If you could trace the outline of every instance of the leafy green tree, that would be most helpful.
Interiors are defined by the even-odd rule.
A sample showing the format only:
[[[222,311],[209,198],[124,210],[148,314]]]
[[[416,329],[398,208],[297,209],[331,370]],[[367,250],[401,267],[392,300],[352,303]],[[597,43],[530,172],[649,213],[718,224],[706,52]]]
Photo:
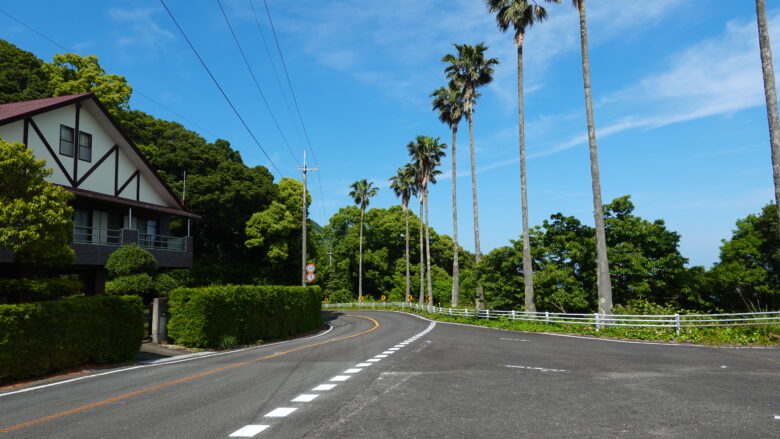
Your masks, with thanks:
[[[74,53],[55,54],[52,64],[43,64],[43,70],[49,77],[49,84],[55,97],[89,92],[93,92],[108,109],[112,115],[119,116],[120,111],[127,110],[132,90],[125,77],[117,74],[107,74],[100,65],[95,55],[88,55],[84,57]]]
[[[0,246],[12,251],[16,262],[45,267],[60,267],[69,265],[73,260],[75,254],[69,246],[73,228],[72,218],[73,210],[67,203],[72,199],[72,195],[64,189],[45,180],[52,172],[46,168],[45,160],[36,160],[32,152],[20,143],[8,143],[0,138],[0,219]]]
[[[0,39],[0,104],[38,99],[52,96],[52,91],[49,84],[49,77],[43,69],[43,62],[31,53],[20,49],[7,41]]]
[[[401,203],[405,218],[405,231],[404,229],[405,243],[406,275],[406,287],[404,300],[408,302],[410,294],[410,269],[409,246],[409,201],[415,190],[414,175],[414,170],[408,163],[407,166],[398,169],[396,176],[391,177],[391,188],[396,196],[401,199]]]
[[[720,260],[710,272],[715,303],[718,307],[732,311],[780,310],[780,240],[776,234],[777,227],[776,204],[769,204],[763,208],[760,214],[752,214],[743,219],[738,220],[730,240],[724,240],[720,250]]]
[[[507,31],[511,25],[515,31],[514,40],[517,53],[517,85],[519,144],[521,183],[521,191],[523,242],[523,269],[525,273],[533,273],[528,221],[527,182],[525,144],[523,85],[523,46],[527,29],[535,24],[543,21],[548,17],[545,9],[535,1],[521,0],[487,0],[488,9],[495,14],[498,27],[503,32]],[[535,310],[533,284],[533,275],[524,276],[525,306],[526,310],[533,312]],[[550,2],[556,2],[560,0],[546,0]]]
[[[360,301],[362,301],[363,295],[363,273],[362,269],[363,251],[363,222],[365,210],[369,203],[371,198],[377,194],[379,188],[373,187],[373,182],[369,182],[365,179],[354,182],[350,187],[352,188],[349,195],[360,208],[361,215],[360,218],[359,245],[359,261],[358,268],[359,272],[358,283],[358,297]]]
[[[439,143],[439,138],[433,138],[426,136],[418,136],[415,142],[411,142],[407,145],[407,149],[412,161],[412,168],[416,174],[416,178],[419,183],[419,187],[421,198],[425,205],[425,233],[428,287],[428,296],[432,301],[433,297],[433,291],[431,273],[430,248],[430,236],[428,208],[428,184],[436,184],[436,176],[440,175],[441,171],[437,168],[441,164],[441,160],[445,155],[446,144]]]
[[[246,226],[246,245],[250,248],[260,247],[272,264],[292,267],[295,261],[294,257],[300,255],[301,229],[301,216],[302,182],[289,178],[284,178],[279,182],[277,200],[272,201],[268,208],[252,215]],[[311,196],[307,192],[307,205],[311,204]]]
[[[660,303],[677,302],[685,274],[684,264],[688,261],[678,251],[680,234],[667,230],[664,221],[660,219],[650,222],[632,214],[634,206],[628,195],[618,198],[604,206],[606,233],[610,264],[611,275],[616,302],[624,304],[633,299],[643,299]]]
[[[479,222],[477,193],[473,127],[473,117],[476,100],[479,96],[477,89],[492,82],[494,67],[498,64],[498,60],[494,58],[485,58],[487,48],[482,42],[475,46],[454,44],[458,55],[448,54],[441,59],[446,63],[445,73],[453,88],[458,89],[463,100],[463,111],[469,123],[469,132],[470,146],[472,191],[475,244],[475,261],[478,266],[481,257],[479,230]],[[484,295],[482,287],[478,284],[476,288],[477,307],[481,309],[484,305]]]
[[[121,247],[110,254],[105,266],[110,279],[122,276],[127,276],[137,274],[146,274],[151,275],[155,274],[158,268],[158,264],[156,258],[147,250],[137,246],[135,242]]]
[[[432,105],[433,111],[438,111],[438,115],[441,122],[447,124],[450,128],[452,132],[451,150],[452,164],[452,194],[453,216],[453,255],[452,276],[453,280],[452,285],[452,293],[451,302],[453,307],[457,307],[459,303],[460,286],[459,279],[459,258],[457,202],[457,188],[456,143],[458,127],[463,115],[463,99],[459,89],[455,88],[451,84],[447,87],[441,87],[433,92],[430,97],[433,98]]]

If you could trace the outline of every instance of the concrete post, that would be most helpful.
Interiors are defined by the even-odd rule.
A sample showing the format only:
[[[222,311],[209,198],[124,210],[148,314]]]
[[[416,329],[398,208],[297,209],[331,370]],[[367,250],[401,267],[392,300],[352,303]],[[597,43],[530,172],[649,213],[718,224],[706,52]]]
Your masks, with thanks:
[[[167,343],[167,298],[153,298],[152,323],[152,330],[151,332],[152,342],[158,344],[163,343]]]

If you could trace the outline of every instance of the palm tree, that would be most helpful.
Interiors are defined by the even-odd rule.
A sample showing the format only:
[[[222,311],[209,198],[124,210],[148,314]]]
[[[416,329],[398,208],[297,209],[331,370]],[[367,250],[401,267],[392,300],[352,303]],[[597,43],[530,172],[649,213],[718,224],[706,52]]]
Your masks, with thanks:
[[[778,115],[777,99],[772,57],[767,22],[765,0],[756,0],[757,17],[760,49],[768,120],[770,133],[771,155],[775,190],[776,204],[780,206],[780,121]],[[777,210],[778,220],[778,224],[780,224],[780,208]],[[780,235],[780,225],[777,233]]]
[[[526,29],[538,22],[544,21],[547,16],[546,10],[534,1],[522,0],[486,0],[490,12],[495,13],[498,26],[502,32],[507,31],[511,25],[515,31],[514,40],[517,52],[517,79],[519,143],[521,186],[522,233],[523,247],[523,272],[525,291],[525,311],[535,312],[533,285],[533,271],[531,255],[528,221],[528,213],[524,121],[523,80],[523,46]],[[561,0],[545,0],[549,2],[558,2]]]
[[[494,71],[494,66],[498,64],[498,60],[494,58],[485,58],[485,52],[487,48],[482,42],[475,46],[454,44],[458,55],[447,54],[441,60],[449,65],[445,69],[445,73],[450,82],[450,87],[458,90],[463,103],[463,112],[467,119],[469,124],[473,210],[475,243],[475,262],[479,265],[481,255],[479,234],[478,201],[477,196],[473,125],[473,116],[475,103],[478,96],[477,89],[491,82]],[[484,293],[482,285],[478,283],[476,293],[476,306],[480,309],[484,308]]]
[[[358,290],[359,294],[359,301],[362,301],[363,296],[362,283],[362,246],[363,226],[365,210],[369,203],[369,199],[377,194],[379,188],[373,187],[373,182],[369,182],[365,179],[354,182],[351,186],[352,190],[348,195],[353,198],[355,202],[360,208],[361,211],[359,237],[359,286]]]
[[[452,131],[451,153],[452,161],[452,195],[453,217],[453,281],[451,302],[453,307],[459,306],[459,252],[456,184],[457,180],[456,151],[456,140],[458,127],[463,115],[463,104],[459,90],[452,87],[440,87],[429,96],[433,97],[432,106],[434,111],[438,111],[440,121],[448,125]]]
[[[428,184],[436,184],[436,177],[442,173],[436,168],[441,164],[441,160],[445,155],[446,144],[439,143],[439,138],[433,138],[426,136],[418,136],[414,142],[410,142],[407,146],[408,153],[412,159],[412,166],[415,171],[419,185],[420,197],[425,207],[425,248],[427,271],[427,290],[429,299],[432,303],[432,288],[429,225],[428,190]]]
[[[597,253],[597,267],[598,311],[602,314],[612,314],[612,292],[604,223],[598,157],[594,119],[592,105],[589,58],[588,51],[585,0],[572,0],[573,6],[578,9],[580,20],[581,48],[587,123],[590,157],[594,213],[596,229]]]
[[[410,268],[409,245],[409,202],[415,191],[415,179],[414,170],[409,163],[405,166],[398,169],[396,176],[391,177],[391,188],[397,197],[401,199],[402,206],[405,216],[405,237],[406,275],[406,288],[405,301],[408,302],[410,295]]]

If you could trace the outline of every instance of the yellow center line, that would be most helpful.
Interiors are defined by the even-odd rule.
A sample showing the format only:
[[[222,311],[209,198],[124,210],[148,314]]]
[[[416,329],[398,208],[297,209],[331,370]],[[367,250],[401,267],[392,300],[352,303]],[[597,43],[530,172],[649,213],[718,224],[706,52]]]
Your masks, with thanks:
[[[380,326],[379,322],[372,318],[364,316],[354,315],[344,315],[348,317],[354,317],[366,319],[371,321],[375,324],[372,328],[355,334],[336,338],[306,345],[247,361],[240,362],[227,366],[210,370],[186,377],[152,386],[80,407],[36,419],[12,426],[0,429],[0,433],[6,433],[55,419],[112,403],[155,390],[172,386],[223,371],[252,363],[284,355],[290,353],[367,334],[375,330]]]

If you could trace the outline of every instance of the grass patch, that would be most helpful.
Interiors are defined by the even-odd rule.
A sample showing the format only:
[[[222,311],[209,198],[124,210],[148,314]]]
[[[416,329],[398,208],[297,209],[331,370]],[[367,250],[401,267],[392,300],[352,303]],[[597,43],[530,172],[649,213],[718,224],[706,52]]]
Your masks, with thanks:
[[[609,327],[598,330],[592,325],[550,323],[532,321],[510,320],[505,318],[491,319],[478,319],[474,317],[459,317],[435,314],[398,307],[382,306],[382,310],[393,310],[416,314],[435,320],[445,322],[461,323],[514,331],[560,333],[605,338],[650,341],[689,343],[707,345],[739,345],[762,346],[780,346],[780,325],[766,325],[690,328],[682,328],[679,334],[674,328],[624,327]],[[359,307],[331,308],[329,309],[350,309],[375,310],[381,307],[363,306]]]

